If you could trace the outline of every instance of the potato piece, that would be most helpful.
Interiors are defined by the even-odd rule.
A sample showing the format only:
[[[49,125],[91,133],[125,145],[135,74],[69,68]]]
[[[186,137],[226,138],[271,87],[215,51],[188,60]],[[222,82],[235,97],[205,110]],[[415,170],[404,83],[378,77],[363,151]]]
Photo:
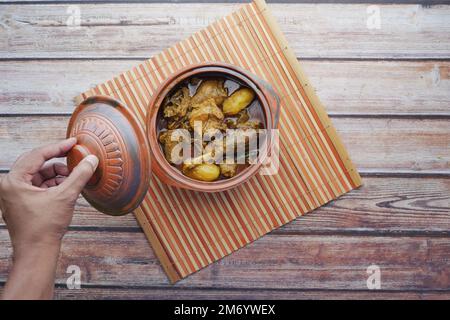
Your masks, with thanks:
[[[214,164],[203,163],[198,165],[188,164],[184,163],[182,167],[183,174],[193,179],[209,182],[217,180],[220,174],[220,167]]]
[[[255,97],[255,93],[251,89],[247,88],[242,88],[235,92],[223,102],[223,113],[228,116],[237,114],[244,109],[252,102]]]
[[[191,101],[193,105],[201,103],[207,99],[211,98],[214,99],[215,103],[220,106],[227,97],[227,91],[224,87],[224,80],[206,80],[201,83],[197,90],[196,94],[192,97],[192,101]]]
[[[220,167],[221,174],[225,177],[229,178],[234,176],[236,175],[237,165],[238,164],[228,164],[224,163],[219,165]]]

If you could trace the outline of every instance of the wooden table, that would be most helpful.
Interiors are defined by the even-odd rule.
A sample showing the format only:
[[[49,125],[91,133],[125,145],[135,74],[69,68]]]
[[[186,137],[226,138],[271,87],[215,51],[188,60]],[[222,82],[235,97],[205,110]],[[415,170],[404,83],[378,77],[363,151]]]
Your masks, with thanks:
[[[406,4],[413,1],[398,0],[398,5],[383,4],[378,0],[375,8],[359,0],[354,4],[329,3],[311,4],[290,0],[289,4],[271,3],[271,8],[331,116],[364,180],[364,186],[268,235],[243,249],[174,285],[170,285],[133,215],[115,218],[99,214],[82,199],[78,201],[72,225],[64,241],[57,277],[56,298],[263,298],[450,298],[450,5]],[[157,3],[142,1],[132,4],[119,1],[66,3],[54,1],[0,1],[0,176],[5,174],[19,154],[36,146],[63,138],[70,115],[74,108],[73,97],[97,83],[102,82],[205,26],[212,20],[233,10],[237,3]],[[0,283],[3,287],[7,277],[11,251],[8,235],[4,223],[0,221]],[[77,290],[66,289],[67,267],[77,264],[82,272],[82,288]],[[367,285],[367,268],[372,265],[378,266],[381,273],[381,290],[370,290]],[[380,14],[380,30],[376,22],[377,9]],[[81,13],[81,26],[77,26],[77,12]]]

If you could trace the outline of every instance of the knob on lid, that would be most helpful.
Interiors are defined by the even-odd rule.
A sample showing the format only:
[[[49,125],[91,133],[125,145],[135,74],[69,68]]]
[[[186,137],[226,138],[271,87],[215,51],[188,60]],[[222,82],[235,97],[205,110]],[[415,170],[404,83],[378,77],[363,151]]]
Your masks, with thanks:
[[[73,169],[83,158],[90,154],[96,155],[99,159],[99,166],[83,191],[83,195],[89,203],[101,212],[111,215],[123,215],[132,211],[141,203],[148,189],[150,174],[150,158],[149,147],[145,132],[134,115],[120,102],[106,96],[92,96],[83,101],[75,110],[70,120],[67,132],[67,137],[77,137],[77,143],[67,156],[69,170]]]

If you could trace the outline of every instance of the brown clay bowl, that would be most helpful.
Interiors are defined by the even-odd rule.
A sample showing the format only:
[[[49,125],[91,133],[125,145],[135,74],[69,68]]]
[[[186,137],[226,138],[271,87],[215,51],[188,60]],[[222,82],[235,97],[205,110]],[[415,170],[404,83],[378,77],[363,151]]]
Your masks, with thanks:
[[[164,99],[175,87],[187,79],[194,77],[198,77],[212,75],[218,77],[223,76],[226,78],[236,79],[250,88],[255,92],[263,111],[265,119],[265,129],[269,130],[277,128],[279,112],[279,99],[269,84],[247,71],[235,66],[223,63],[210,62],[201,64],[189,66],[173,74],[163,83],[159,87],[150,101],[147,118],[147,135],[150,147],[152,162],[152,172],[163,182],[169,185],[181,188],[204,192],[217,192],[227,190],[235,187],[243,183],[256,174],[264,161],[271,151],[272,142],[271,133],[267,135],[265,142],[259,150],[261,161],[251,165],[241,172],[232,178],[210,182],[205,182],[189,178],[183,174],[166,160],[160,146],[157,135],[158,115]]]

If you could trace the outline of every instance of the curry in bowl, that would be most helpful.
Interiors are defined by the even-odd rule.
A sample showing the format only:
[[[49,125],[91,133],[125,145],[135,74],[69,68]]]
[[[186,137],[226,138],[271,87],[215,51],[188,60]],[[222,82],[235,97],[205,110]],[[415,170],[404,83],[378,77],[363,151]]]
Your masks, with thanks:
[[[206,76],[196,76],[187,79],[172,89],[164,99],[158,114],[157,123],[157,136],[165,158],[171,165],[175,167],[184,175],[192,179],[207,182],[229,179],[238,175],[253,163],[258,156],[259,147],[264,137],[261,133],[265,127],[266,120],[261,104],[253,90],[238,80],[221,74]]]

